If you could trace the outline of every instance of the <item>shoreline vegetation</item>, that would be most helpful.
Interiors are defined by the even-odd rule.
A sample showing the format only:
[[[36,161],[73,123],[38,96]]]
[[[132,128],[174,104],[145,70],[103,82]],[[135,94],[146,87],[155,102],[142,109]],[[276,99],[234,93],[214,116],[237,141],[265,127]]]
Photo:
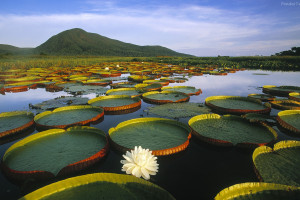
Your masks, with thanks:
[[[242,69],[240,68],[251,69],[273,70],[280,71],[300,71],[300,56],[251,56],[231,57],[227,56],[209,57],[178,57],[168,56],[146,57],[129,57],[107,56],[64,56],[42,55],[2,55],[0,57],[0,71],[5,71],[11,69],[27,69],[39,67],[39,68],[56,67],[68,67],[87,66],[96,65],[100,63],[107,62],[148,62],[165,63],[185,67],[190,66],[202,68],[208,67],[225,68]]]

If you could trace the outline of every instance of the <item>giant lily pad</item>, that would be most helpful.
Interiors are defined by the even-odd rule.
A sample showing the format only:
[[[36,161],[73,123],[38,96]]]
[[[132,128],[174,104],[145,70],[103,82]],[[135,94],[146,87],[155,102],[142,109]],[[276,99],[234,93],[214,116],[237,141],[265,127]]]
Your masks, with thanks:
[[[108,89],[104,87],[96,85],[74,85],[69,87],[68,87],[63,90],[66,91],[66,92],[78,95],[84,95],[93,93],[98,94],[105,94]]]
[[[294,92],[300,92],[300,87],[294,86],[280,86],[270,85],[266,85],[264,86],[263,87],[263,92],[266,93],[277,96],[287,96],[285,97],[289,96],[289,93]]]
[[[296,134],[300,134],[300,110],[287,110],[279,112],[277,118],[276,118],[279,125],[284,130],[288,132]]]
[[[64,128],[76,125],[85,125],[98,120],[104,115],[104,111],[102,108],[90,106],[78,105],[76,106],[71,106],[61,107],[56,109],[52,111],[46,111],[39,114],[34,117],[34,120],[39,127],[44,128]]]
[[[132,97],[138,96],[142,96],[143,92],[141,91],[139,91],[135,88],[119,88],[115,89],[111,89],[106,92],[107,95],[128,95]]]
[[[300,93],[294,92],[290,93],[289,94],[289,99],[294,100],[300,102]]]
[[[189,125],[193,130],[193,134],[199,139],[212,144],[226,146],[233,146],[235,145],[243,147],[255,147],[267,144],[273,143],[277,139],[277,135],[276,131],[269,126],[265,124],[256,123],[252,123],[246,120],[241,117],[232,115],[226,115],[222,116],[215,114],[204,114],[193,117],[189,121]]]
[[[156,91],[152,92],[148,92],[143,94],[143,100],[150,103],[162,104],[167,103],[176,103],[189,101],[190,98],[189,95],[188,95],[184,93],[171,91],[163,91],[161,92]]]
[[[155,114],[161,116],[173,118],[181,118],[194,116],[202,114],[206,114],[210,113],[211,110],[207,107],[201,104],[196,103],[192,103],[186,102],[188,103],[179,103],[181,104],[176,103],[172,103],[164,104],[157,106],[152,107],[148,107],[150,115],[151,114]]]
[[[109,130],[109,138],[113,146],[118,150],[124,152],[131,149],[134,149],[135,146],[142,146],[143,148],[150,149],[155,156],[167,155],[179,152],[187,148],[191,135],[189,127],[183,123],[168,119],[160,118],[138,118],[126,121],[119,124],[115,127]]]
[[[12,112],[6,112],[0,113],[0,138],[5,137],[12,134],[23,131],[24,130],[30,127],[34,124],[34,117],[33,113],[25,111],[14,111]]]
[[[97,97],[88,101],[88,105],[89,104],[93,106],[101,107],[106,111],[118,111],[130,109],[138,107],[142,106],[141,105],[141,99],[138,97],[132,97],[128,95],[111,95],[107,96],[103,96]]]
[[[36,178],[38,179],[49,178],[74,172],[90,166],[103,158],[109,150],[109,145],[104,132],[99,129],[91,127],[82,127],[72,127],[66,130],[62,129],[52,129],[34,134],[12,145],[5,153],[2,160],[4,167],[4,172],[13,179],[20,180],[25,180],[29,178]]]
[[[251,98],[258,99],[264,102],[266,101],[270,101],[275,100],[275,97],[271,95],[265,94],[249,94],[248,97]]]
[[[207,97],[205,100],[205,104],[209,107],[218,112],[232,114],[237,114],[256,113],[268,113],[271,111],[271,107],[269,103],[262,104],[260,100],[253,99],[245,97],[235,96],[210,96],[212,97]]]
[[[103,199],[126,200],[139,199],[150,200],[155,199],[174,200],[175,198],[168,192],[162,188],[148,181],[129,175],[124,175],[109,173],[94,173],[70,178],[48,185],[33,192],[28,194],[19,200],[35,199],[38,200],[54,200],[61,199],[70,200],[93,199]]]
[[[110,85],[112,88],[134,88],[134,86],[138,83],[132,82],[121,82],[117,83],[114,83]]]
[[[200,89],[196,89],[195,87],[189,86],[175,86],[171,87],[164,87],[163,86],[162,91],[175,91],[184,93],[190,95],[198,95],[202,93],[202,90]]]
[[[270,101],[270,103],[272,106],[272,107],[283,110],[300,110],[300,102],[292,100],[273,100],[275,101]]]
[[[273,149],[267,146],[263,146],[255,149],[252,156],[254,164],[258,177],[265,182],[296,186],[299,187],[300,185],[300,141],[282,141],[275,144]]]
[[[145,92],[150,91],[156,91],[161,89],[162,87],[162,85],[158,83],[152,83],[150,84],[143,83],[135,85],[135,88],[139,91]]]
[[[298,187],[279,184],[269,183],[247,182],[248,183],[243,183],[234,185],[224,189],[216,195],[215,200],[263,200],[261,199],[268,200],[280,200],[285,199],[294,200],[298,200],[300,195],[300,188]]]
[[[76,97],[68,96],[62,96],[57,98],[48,100],[41,103],[35,104],[31,106],[32,108],[37,109],[45,110],[49,110],[53,109],[70,105],[83,105],[87,104],[87,103],[89,99],[87,98]]]

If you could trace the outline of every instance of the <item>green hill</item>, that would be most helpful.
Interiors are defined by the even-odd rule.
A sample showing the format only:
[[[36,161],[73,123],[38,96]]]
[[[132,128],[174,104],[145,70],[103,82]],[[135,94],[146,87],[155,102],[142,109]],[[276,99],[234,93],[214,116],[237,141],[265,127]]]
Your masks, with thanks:
[[[37,54],[60,55],[90,55],[113,56],[175,56],[186,57],[192,55],[182,54],[161,46],[140,46],[115,40],[94,33],[90,33],[78,28],[67,30],[53,36],[44,43],[39,46],[35,48],[34,52]]]
[[[0,55],[3,54],[10,55],[10,54],[14,55],[15,54],[17,55],[32,54],[33,48],[21,48],[10,45],[4,44],[0,44]]]

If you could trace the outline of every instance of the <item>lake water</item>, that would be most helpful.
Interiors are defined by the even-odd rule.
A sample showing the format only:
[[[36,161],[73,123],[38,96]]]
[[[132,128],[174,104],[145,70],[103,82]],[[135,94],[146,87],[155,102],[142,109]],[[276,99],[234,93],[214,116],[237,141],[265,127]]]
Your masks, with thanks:
[[[216,147],[199,141],[193,136],[187,150],[175,155],[158,158],[159,170],[157,175],[151,177],[150,181],[160,186],[168,191],[177,199],[192,199],[196,196],[200,199],[213,199],[216,194],[223,189],[232,185],[245,182],[259,182],[253,170],[252,157],[252,151],[246,151],[235,148]],[[200,103],[204,103],[206,97],[218,95],[223,95],[246,96],[252,93],[262,93],[262,86],[267,85],[287,85],[300,86],[300,72],[281,72],[250,70],[240,71],[223,76],[207,75],[190,77],[188,81],[184,83],[170,83],[170,86],[180,85],[191,86],[202,89],[203,93],[197,96],[191,96],[190,102]],[[29,110],[29,104],[34,104],[61,96],[71,96],[64,92],[47,92],[42,88],[37,89],[31,89],[27,92],[13,93],[7,93],[4,95],[0,95],[0,112],[5,112],[19,110]],[[33,183],[29,182],[21,186],[17,186],[6,179],[4,175],[0,172],[0,193],[1,199],[16,199],[38,188],[55,181],[60,180],[59,178],[45,182]],[[92,126],[96,127],[108,133],[109,128],[117,126],[119,123],[130,119],[142,117],[157,117],[159,116],[149,115],[144,111],[150,106],[154,105],[142,102],[142,107],[137,111],[132,113],[119,115],[105,115],[103,122]],[[74,175],[74,176],[82,174],[97,172],[103,172],[125,174],[121,170],[122,167],[119,161],[123,159],[123,156],[111,150],[106,159],[102,162],[94,166],[90,169]],[[2,158],[6,150],[13,144],[20,139],[0,145],[0,154]],[[288,139],[299,140],[299,138],[288,136],[281,132],[274,126],[273,128],[279,133],[278,141]],[[276,116],[279,111],[272,108],[271,115]],[[186,124],[190,118],[183,118],[178,120]],[[84,97],[95,98],[94,94],[89,95],[83,95]],[[28,134],[33,134],[38,131],[33,130]]]

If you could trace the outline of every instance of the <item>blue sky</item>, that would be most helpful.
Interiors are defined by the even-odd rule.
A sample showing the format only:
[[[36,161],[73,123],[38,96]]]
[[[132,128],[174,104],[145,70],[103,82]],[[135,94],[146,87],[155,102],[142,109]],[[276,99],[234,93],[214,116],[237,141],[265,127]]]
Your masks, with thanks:
[[[294,46],[300,46],[300,0],[295,1],[267,0],[187,0],[181,1],[175,0],[75,0],[1,0],[0,15],[0,44],[8,44],[20,47],[35,47],[41,44],[54,35],[71,28],[81,28],[89,32],[97,33],[110,38],[139,45],[160,45],[184,53],[200,56],[209,56],[226,55],[233,56],[256,55],[270,55],[280,51],[287,50]]]

